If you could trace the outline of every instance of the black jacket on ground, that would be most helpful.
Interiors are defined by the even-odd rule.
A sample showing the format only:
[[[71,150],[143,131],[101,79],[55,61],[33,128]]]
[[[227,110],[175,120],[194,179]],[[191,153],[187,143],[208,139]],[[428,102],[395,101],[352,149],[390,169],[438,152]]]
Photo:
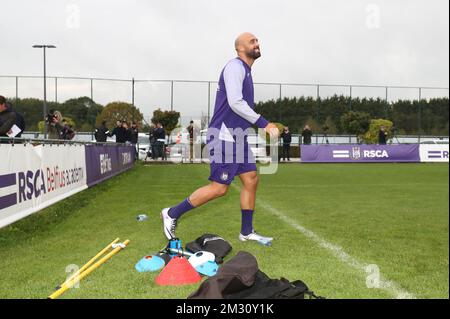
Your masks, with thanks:
[[[110,133],[107,127],[103,125],[96,129],[95,128],[95,133],[94,135],[97,142],[105,142],[107,141],[107,137],[109,134]]]
[[[231,259],[220,267],[216,275],[208,278],[200,285],[198,289],[188,296],[188,299],[303,299],[306,297],[317,297],[310,291],[305,283],[300,280],[289,282],[286,278],[276,279],[271,279],[259,269],[258,264],[255,257],[248,252],[240,251]]]

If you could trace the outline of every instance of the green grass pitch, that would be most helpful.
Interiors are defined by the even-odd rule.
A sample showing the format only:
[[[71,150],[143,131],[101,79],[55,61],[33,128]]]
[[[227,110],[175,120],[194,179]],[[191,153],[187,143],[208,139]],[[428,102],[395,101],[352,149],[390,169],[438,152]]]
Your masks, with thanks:
[[[177,234],[186,243],[205,233],[216,233],[229,241],[234,248],[226,260],[242,249],[256,256],[260,269],[273,278],[301,279],[306,282],[315,293],[330,298],[399,298],[399,292],[406,292],[417,298],[449,298],[449,203],[448,164],[292,164],[280,166],[275,175],[261,175],[254,220],[255,229],[265,235],[275,237],[272,247],[265,247],[253,242],[239,243],[238,236],[240,228],[239,181],[235,180],[227,195],[186,214],[180,219]],[[145,255],[159,250],[166,244],[159,215],[161,209],[180,202],[198,187],[206,184],[209,173],[208,165],[156,165],[146,166],[138,164],[135,168],[102,184],[87,190],[14,224],[0,230],[0,298],[47,298],[66,277],[66,267],[73,264],[81,266],[116,237],[132,240],[130,245],[82,281],[79,288],[68,291],[60,298],[186,298],[199,284],[176,287],[160,287],[155,284],[156,273],[139,273],[133,268],[137,261]],[[368,285],[368,279],[377,278],[379,270],[382,285]],[[134,217],[145,212],[150,218],[140,223]]]

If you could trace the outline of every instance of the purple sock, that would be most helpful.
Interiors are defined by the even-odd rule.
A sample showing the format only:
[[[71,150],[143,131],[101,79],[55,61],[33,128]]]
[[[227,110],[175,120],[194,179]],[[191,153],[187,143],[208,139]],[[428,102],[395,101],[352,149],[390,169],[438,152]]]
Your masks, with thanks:
[[[245,236],[253,232],[253,222],[252,224],[253,218],[253,210],[241,210],[242,214],[241,234]]]
[[[176,206],[170,208],[168,215],[172,218],[178,219],[179,218],[185,213],[194,208],[196,208],[190,203],[189,198],[188,198]]]

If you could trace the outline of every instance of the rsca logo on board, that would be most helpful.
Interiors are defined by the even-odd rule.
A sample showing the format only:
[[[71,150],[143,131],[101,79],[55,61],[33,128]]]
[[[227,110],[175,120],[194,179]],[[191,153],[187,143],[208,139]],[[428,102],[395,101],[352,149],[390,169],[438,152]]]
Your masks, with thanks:
[[[389,158],[389,155],[387,151],[385,150],[364,150],[363,153],[364,158]]]
[[[100,154],[100,172],[102,175],[112,171],[112,161],[108,154]]]
[[[332,153],[333,158],[340,158],[345,159],[350,158],[353,160],[367,159],[380,158],[389,158],[389,154],[387,150],[363,150],[362,151],[360,147],[352,147],[351,151],[349,150],[333,150],[333,155]]]
[[[46,194],[48,194],[82,181],[84,177],[84,168],[62,169],[56,166],[33,171],[29,170],[5,175],[0,175],[0,191],[6,192],[7,194],[0,197],[0,210],[14,205],[38,198]]]

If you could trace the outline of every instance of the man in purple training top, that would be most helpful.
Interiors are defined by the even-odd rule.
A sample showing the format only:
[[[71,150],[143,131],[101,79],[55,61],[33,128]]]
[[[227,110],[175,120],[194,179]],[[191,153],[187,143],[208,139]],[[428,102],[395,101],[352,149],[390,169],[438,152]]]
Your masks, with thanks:
[[[242,223],[239,239],[243,241],[252,240],[270,242],[272,238],[259,235],[253,229],[253,214],[255,206],[256,193],[258,182],[257,170],[254,157],[247,142],[247,135],[253,125],[266,130],[272,136],[278,136],[278,128],[254,111],[254,92],[251,68],[255,60],[261,56],[258,39],[251,33],[243,33],[235,40],[235,47],[238,56],[227,63],[220,76],[216,98],[215,109],[208,130],[207,142],[210,153],[210,184],[198,189],[182,202],[175,206],[163,209],[161,213],[165,235],[168,239],[175,238],[175,232],[177,221],[183,214],[212,200],[225,195],[235,176],[239,176],[243,186],[241,192],[241,201]]]

